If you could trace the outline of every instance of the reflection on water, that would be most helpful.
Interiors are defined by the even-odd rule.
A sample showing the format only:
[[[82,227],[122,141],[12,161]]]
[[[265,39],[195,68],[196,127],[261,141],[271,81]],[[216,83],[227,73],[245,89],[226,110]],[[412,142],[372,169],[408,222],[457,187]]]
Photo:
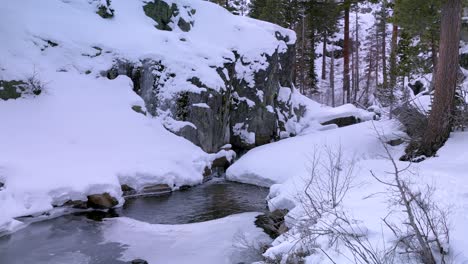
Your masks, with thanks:
[[[113,243],[102,243],[103,239],[100,227],[102,218],[124,216],[151,223],[166,224],[182,224],[206,221],[224,217],[233,214],[255,211],[260,212],[266,209],[265,199],[268,189],[249,185],[228,182],[221,180],[216,180],[184,191],[176,192],[171,195],[155,197],[142,197],[128,200],[123,207],[106,213],[102,212],[84,213],[69,215],[46,221],[35,223],[26,228],[8,236],[0,237],[0,264],[27,264],[32,263],[36,264],[55,263],[73,264],[90,263],[125,263],[117,260],[123,250],[121,245]]]
[[[215,180],[203,185],[189,189],[185,191],[175,192],[171,195],[159,197],[145,197],[127,200],[123,208],[118,209],[117,213],[122,216],[127,216],[142,221],[161,224],[180,224],[200,222],[221,218],[229,215],[246,212],[261,212],[266,210],[266,205],[265,198],[268,193],[268,189],[250,185],[228,182],[221,180]]]

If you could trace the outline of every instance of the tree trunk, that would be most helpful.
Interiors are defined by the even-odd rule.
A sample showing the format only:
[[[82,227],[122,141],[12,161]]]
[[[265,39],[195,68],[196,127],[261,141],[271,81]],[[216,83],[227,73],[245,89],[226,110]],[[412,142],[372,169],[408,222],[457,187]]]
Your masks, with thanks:
[[[327,33],[325,30],[323,33],[323,43],[322,60],[322,70],[321,79],[324,80],[326,79],[326,55],[327,47],[326,49],[327,41]]]
[[[356,9],[355,26],[355,74],[355,78],[354,97],[354,101],[355,103],[357,99],[357,95],[359,90],[360,80],[359,57],[359,50],[360,46],[359,39],[359,21],[358,12]]]
[[[335,89],[334,82],[335,78],[334,73],[334,57],[335,55],[334,51],[335,47],[332,47],[331,59],[330,66],[330,78],[329,76],[330,82],[331,95],[332,103],[332,107],[335,107]]]
[[[435,79],[435,93],[433,106],[429,116],[428,127],[423,138],[419,151],[424,155],[429,156],[433,156],[437,151],[445,142],[448,138],[451,130],[451,115],[453,108],[454,99],[457,80],[457,74],[459,66],[459,45],[461,22],[462,0],[445,0],[442,5],[440,38],[439,57]]]
[[[343,88],[343,103],[346,103],[350,102],[350,47],[349,24],[350,16],[349,18],[350,12],[350,2],[351,1],[347,0],[345,1],[344,18],[344,44],[343,48],[344,64],[344,68],[343,75],[344,73]]]
[[[381,48],[382,50],[382,65],[383,83],[383,90],[386,91],[388,87],[388,78],[387,71],[386,44],[386,9],[387,1],[383,1],[383,8],[382,21],[383,19],[382,38],[381,42],[382,46]]]
[[[394,104],[394,92],[396,87],[397,69],[397,48],[398,42],[397,44],[398,32],[398,26],[394,23],[393,22],[392,34],[391,45],[390,66],[390,87],[391,91],[390,96],[390,119],[392,119],[393,110]]]
[[[436,41],[437,36],[433,29],[432,31],[431,29],[431,58],[433,66],[433,78],[431,82],[431,90],[434,88],[435,84],[435,77],[437,74],[438,55],[438,49]]]

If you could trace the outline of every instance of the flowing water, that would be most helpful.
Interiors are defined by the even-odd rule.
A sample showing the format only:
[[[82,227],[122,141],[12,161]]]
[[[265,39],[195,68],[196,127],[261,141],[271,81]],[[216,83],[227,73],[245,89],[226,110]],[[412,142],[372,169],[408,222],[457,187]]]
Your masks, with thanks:
[[[216,179],[203,185],[183,191],[174,192],[170,195],[163,196],[143,197],[128,199],[124,206],[108,213],[99,212],[88,212],[62,216],[54,219],[34,223],[24,229],[0,238],[0,264],[27,264],[58,263],[62,264],[71,263],[126,263],[118,260],[121,253],[124,249],[119,243],[104,243],[101,228],[103,218],[110,217],[124,216],[154,224],[181,224],[201,222],[221,218],[233,214],[248,212],[262,212],[266,210],[265,198],[269,189],[254,186],[224,181],[225,180]]]

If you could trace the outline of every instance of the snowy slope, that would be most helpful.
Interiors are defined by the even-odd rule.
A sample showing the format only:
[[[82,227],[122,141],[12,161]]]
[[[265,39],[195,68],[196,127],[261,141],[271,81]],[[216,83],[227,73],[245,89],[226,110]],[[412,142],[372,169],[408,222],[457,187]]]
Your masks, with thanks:
[[[273,246],[264,255],[271,258],[282,256],[314,246],[301,239],[299,220],[308,218],[302,206],[304,191],[310,178],[314,152],[320,164],[327,162],[327,148],[334,151],[341,148],[346,166],[354,164],[354,177],[352,187],[347,194],[342,206],[347,213],[364,230],[375,249],[381,250],[391,245],[395,235],[381,222],[391,210],[387,187],[374,179],[370,173],[371,169],[380,178],[389,180],[391,176],[387,172],[392,171],[392,164],[384,157],[384,150],[370,121],[356,125],[327,131],[318,132],[292,138],[257,148],[249,152],[227,170],[228,177],[233,180],[262,185],[271,185],[269,197],[269,209],[285,208],[291,210],[286,219],[287,224],[291,229],[273,242]],[[465,251],[468,246],[466,238],[468,231],[466,224],[468,217],[468,179],[466,175],[467,165],[468,132],[453,133],[447,144],[439,151],[438,157],[432,158],[418,164],[412,164],[405,177],[409,177],[414,185],[423,188],[427,184],[436,187],[434,197],[441,208],[450,208],[450,253],[454,263],[468,263],[468,256]],[[328,239],[324,237],[318,244],[336,263],[353,263],[351,253],[344,247],[337,248],[328,246]],[[388,139],[397,138],[402,135],[395,123],[386,120],[374,123],[378,130]],[[308,263],[332,263],[324,253],[316,253],[307,258]],[[396,160],[404,150],[404,144],[390,149]],[[408,166],[407,162],[397,162],[398,167],[402,169]],[[395,211],[397,224],[404,217]],[[408,263],[404,260],[396,263]]]
[[[142,115],[131,109],[136,106],[145,111],[144,102],[133,92],[131,80],[123,75],[114,80],[101,77],[101,73],[110,69],[117,59],[124,58],[131,61],[148,58],[160,61],[178,75],[172,80],[170,92],[182,90],[201,89],[185,81],[195,75],[205,84],[222,89],[222,81],[214,68],[233,56],[232,49],[249,55],[253,61],[263,53],[270,54],[279,46],[274,32],[283,30],[294,43],[294,34],[275,25],[235,16],[214,4],[203,1],[168,1],[197,10],[193,17],[196,22],[190,32],[184,32],[177,28],[170,32],[156,29],[154,20],[146,16],[143,10],[144,1],[113,0],[114,17],[106,20],[96,14],[98,1],[66,0],[8,0],[2,2],[0,13],[0,34],[3,40],[0,50],[0,81],[25,80],[33,76],[44,86],[39,96],[27,95],[15,100],[0,101],[0,182],[6,185],[0,191],[0,233],[18,228],[21,224],[15,217],[39,214],[70,200],[86,200],[87,195],[107,192],[118,199],[122,196],[121,185],[126,184],[136,189],[153,184],[166,184],[175,189],[181,186],[202,183],[204,169],[218,156],[207,154],[191,143],[166,131],[160,119]]]

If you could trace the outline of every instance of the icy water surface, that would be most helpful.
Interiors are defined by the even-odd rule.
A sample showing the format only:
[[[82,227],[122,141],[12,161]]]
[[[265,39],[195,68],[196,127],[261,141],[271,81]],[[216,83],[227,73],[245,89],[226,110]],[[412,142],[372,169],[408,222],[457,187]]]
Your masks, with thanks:
[[[222,180],[214,180],[203,185],[183,191],[175,192],[170,195],[155,197],[144,197],[128,199],[123,207],[109,214],[97,213],[85,213],[63,216],[58,218],[32,224],[26,228],[7,236],[0,237],[0,264],[41,264],[49,263],[56,264],[100,263],[126,263],[118,260],[124,248],[120,244],[114,243],[104,243],[100,220],[104,217],[123,216],[154,224],[183,224],[207,221],[224,217],[229,215],[246,212],[261,212],[266,210],[265,198],[269,189],[254,186],[229,182]]]

